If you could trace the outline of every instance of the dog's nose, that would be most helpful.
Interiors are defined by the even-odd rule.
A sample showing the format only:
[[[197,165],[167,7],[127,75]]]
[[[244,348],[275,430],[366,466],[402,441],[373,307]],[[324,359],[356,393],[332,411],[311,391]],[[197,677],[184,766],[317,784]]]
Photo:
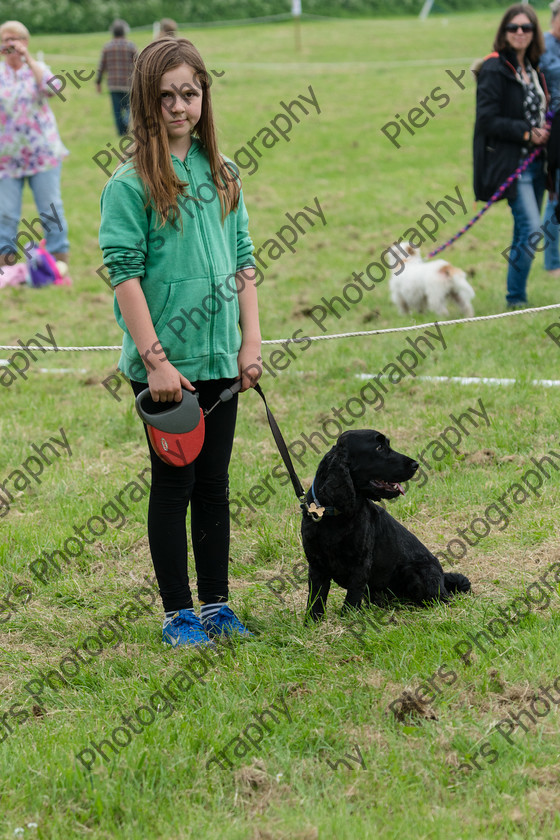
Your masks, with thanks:
[[[419,463],[415,461],[412,461],[410,465],[410,468],[415,472],[417,471],[419,467]]]

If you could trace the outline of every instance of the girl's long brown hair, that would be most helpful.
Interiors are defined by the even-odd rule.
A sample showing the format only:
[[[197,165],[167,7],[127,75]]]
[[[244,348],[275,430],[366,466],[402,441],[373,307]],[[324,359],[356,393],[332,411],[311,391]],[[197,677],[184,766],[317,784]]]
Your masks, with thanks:
[[[144,48],[136,60],[132,77],[130,94],[131,120],[130,132],[135,140],[130,152],[137,172],[146,187],[147,205],[152,204],[164,224],[171,215],[172,221],[179,217],[178,202],[179,195],[186,196],[188,184],[178,178],[173,168],[167,133],[162,113],[160,84],[162,75],[184,63],[193,68],[195,80],[202,92],[202,106],[200,119],[193,133],[200,141],[208,156],[212,178],[220,198],[223,219],[238,206],[240,191],[239,177],[219,153],[213,116],[209,77],[202,58],[193,44],[185,38],[164,38],[153,42]]]

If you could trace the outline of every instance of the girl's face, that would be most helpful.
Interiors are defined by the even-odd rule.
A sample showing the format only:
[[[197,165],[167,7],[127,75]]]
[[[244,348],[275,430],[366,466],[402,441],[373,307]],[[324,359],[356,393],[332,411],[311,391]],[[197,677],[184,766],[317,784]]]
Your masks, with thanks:
[[[191,144],[191,133],[200,119],[202,106],[203,92],[200,84],[196,78],[194,69],[189,65],[185,63],[170,70],[163,75],[160,83],[162,115],[167,133],[171,152],[184,160]]]

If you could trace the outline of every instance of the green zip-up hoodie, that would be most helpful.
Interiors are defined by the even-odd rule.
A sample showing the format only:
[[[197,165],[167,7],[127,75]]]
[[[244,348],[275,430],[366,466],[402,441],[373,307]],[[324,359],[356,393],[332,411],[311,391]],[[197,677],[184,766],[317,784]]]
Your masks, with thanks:
[[[158,339],[169,361],[191,381],[234,377],[238,376],[237,357],[241,342],[238,299],[235,278],[236,271],[254,264],[253,245],[248,232],[248,217],[241,194],[237,211],[229,213],[222,224],[218,191],[212,180],[208,159],[200,142],[194,137],[185,161],[172,155],[173,166],[178,177],[188,183],[188,196],[179,197],[180,220],[158,227],[160,220],[151,206],[146,207],[145,189],[131,162],[122,166],[107,183],[101,197],[100,245],[113,287],[131,278],[139,277]],[[147,382],[146,370],[127,328],[115,298],[114,306],[117,322],[125,333],[118,367],[128,378]],[[152,352],[158,357],[157,346]]]

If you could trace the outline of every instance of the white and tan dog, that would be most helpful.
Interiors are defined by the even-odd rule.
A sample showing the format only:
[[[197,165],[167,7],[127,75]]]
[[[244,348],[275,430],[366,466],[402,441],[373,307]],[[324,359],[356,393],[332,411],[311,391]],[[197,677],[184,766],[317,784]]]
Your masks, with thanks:
[[[408,254],[403,260],[403,267],[397,272],[393,271],[389,284],[391,300],[398,308],[401,314],[428,309],[441,316],[448,316],[447,302],[451,300],[455,302],[465,317],[471,317],[475,314],[470,301],[476,294],[467,280],[465,272],[444,260],[440,259],[424,262],[418,248],[414,248],[410,243],[399,244],[399,250]]]

